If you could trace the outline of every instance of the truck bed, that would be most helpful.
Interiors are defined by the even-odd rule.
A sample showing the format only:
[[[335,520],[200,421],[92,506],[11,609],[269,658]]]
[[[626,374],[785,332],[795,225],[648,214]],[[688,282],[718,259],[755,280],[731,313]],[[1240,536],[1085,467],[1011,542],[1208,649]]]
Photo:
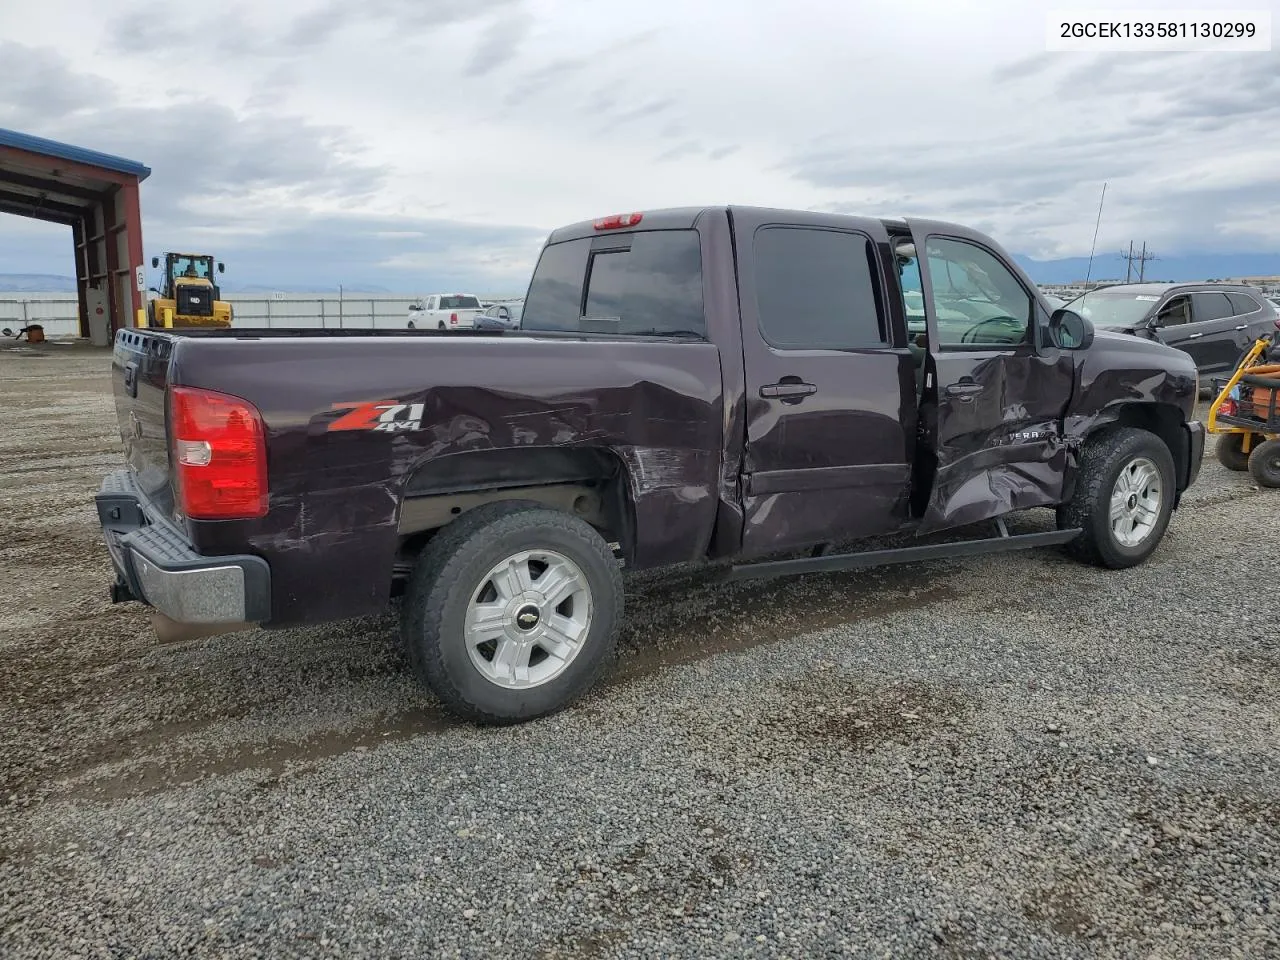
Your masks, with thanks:
[[[200,555],[259,555],[271,564],[272,622],[317,621],[380,611],[387,602],[404,529],[400,523],[406,502],[443,495],[481,475],[528,488],[578,480],[604,464],[629,483],[630,522],[643,532],[637,566],[688,561],[706,552],[722,498],[734,496],[734,487],[719,475],[725,440],[720,353],[714,344],[682,338],[572,333],[234,329],[120,332],[112,368],[117,411],[132,479],[154,513],[178,523]],[[181,516],[172,478],[165,392],[170,385],[207,389],[247,401],[260,412],[266,436],[270,509],[257,519],[199,520]],[[348,427],[359,410],[384,400],[403,408],[394,433]],[[315,553],[331,552],[322,583],[315,578]]]

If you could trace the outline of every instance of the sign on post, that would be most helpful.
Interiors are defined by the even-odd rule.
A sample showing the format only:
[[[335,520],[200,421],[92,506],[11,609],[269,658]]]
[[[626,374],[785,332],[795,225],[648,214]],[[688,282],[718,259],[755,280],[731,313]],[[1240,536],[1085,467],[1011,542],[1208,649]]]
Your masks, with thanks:
[[[135,281],[138,292],[145,292],[146,288],[145,270],[144,266],[140,265],[135,268]]]

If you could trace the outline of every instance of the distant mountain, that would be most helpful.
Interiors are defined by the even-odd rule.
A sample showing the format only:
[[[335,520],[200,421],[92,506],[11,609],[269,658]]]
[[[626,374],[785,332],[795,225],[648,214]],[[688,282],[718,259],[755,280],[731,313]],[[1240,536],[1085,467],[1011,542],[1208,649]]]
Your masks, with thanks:
[[[1173,254],[1147,263],[1145,279],[1153,281],[1190,281],[1251,276],[1280,276],[1280,253]],[[1084,280],[1087,274],[1094,280],[1124,279],[1126,263],[1123,257],[1109,251],[1095,256],[1091,269],[1087,256],[1040,261],[1024,255],[1014,255],[1017,261],[1037,284],[1065,284]],[[74,294],[77,288],[75,278],[50,274],[0,274],[0,294],[17,292]],[[222,288],[227,294],[248,295],[268,295],[274,292],[313,294],[339,294],[338,284],[326,283],[276,285],[223,283]],[[341,292],[354,296],[362,294],[396,294],[411,295],[412,291],[390,289],[384,286],[368,283],[344,284]]]
[[[0,292],[77,293],[77,283],[73,277],[43,274],[0,274]]]
[[[46,274],[12,274],[0,273],[0,293],[23,293],[76,294],[77,284],[74,277]],[[315,285],[247,285],[239,286],[223,283],[220,288],[227,294],[269,294],[274,292],[295,293],[324,293],[339,294],[338,285],[323,284]],[[361,284],[351,285],[343,284],[342,289],[343,294],[391,294],[395,292],[385,287],[371,284]]]
[[[302,285],[279,285],[275,286],[250,284],[238,286],[223,283],[220,289],[229,294],[269,294],[274,292],[293,293],[320,293],[339,294],[339,286],[334,284]],[[391,294],[396,292],[385,287],[371,284],[363,284],[355,285],[343,284],[340,291],[344,294]]]
[[[1145,279],[1149,281],[1193,281],[1258,276],[1280,276],[1280,253],[1237,253],[1233,254],[1193,254],[1163,257],[1146,264]],[[1091,271],[1088,257],[1080,257],[1040,261],[1018,254],[1015,258],[1036,284],[1065,284],[1084,280],[1087,274],[1093,279],[1125,279],[1126,263],[1123,257],[1109,253],[1094,257]]]

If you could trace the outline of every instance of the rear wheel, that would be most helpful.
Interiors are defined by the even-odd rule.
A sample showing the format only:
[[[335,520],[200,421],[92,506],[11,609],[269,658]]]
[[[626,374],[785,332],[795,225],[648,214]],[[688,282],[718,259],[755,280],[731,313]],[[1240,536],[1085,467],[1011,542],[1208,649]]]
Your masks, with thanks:
[[[1250,452],[1265,440],[1263,436],[1256,434],[1249,435],[1242,433],[1230,433],[1220,436],[1215,446],[1215,453],[1218,460],[1226,469],[1237,472],[1245,471],[1249,468]],[[1252,436],[1249,453],[1244,452],[1244,440],[1246,436]]]
[[[1280,487],[1280,438],[1263,441],[1255,447],[1249,457],[1248,468],[1253,479],[1260,487],[1271,488]]]
[[[419,678],[456,714],[480,722],[506,723],[530,720],[562,709],[590,688],[614,652],[623,611],[623,586],[618,564],[605,540],[581,519],[527,502],[485,505],[468,512],[441,530],[422,552],[410,583],[402,611],[401,632],[412,664]]]
[[[1068,552],[1084,562],[1117,570],[1141,564],[1155,550],[1167,529],[1176,492],[1171,451],[1159,437],[1147,431],[1126,427],[1112,430],[1090,441],[1082,451],[1075,491],[1071,500],[1057,510],[1058,525],[1061,530],[1079,526],[1083,533],[1067,546]]]
[[[438,322],[438,330],[443,331],[447,328],[443,321]]]

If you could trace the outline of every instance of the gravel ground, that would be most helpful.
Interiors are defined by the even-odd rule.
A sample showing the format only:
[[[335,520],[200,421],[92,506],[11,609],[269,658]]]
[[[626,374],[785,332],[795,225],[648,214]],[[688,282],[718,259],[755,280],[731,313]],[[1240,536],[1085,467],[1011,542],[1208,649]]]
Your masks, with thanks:
[[[1210,460],[1148,565],[1116,574],[1078,566],[1049,551],[718,588],[684,575],[633,579],[623,651],[612,679],[583,703],[553,718],[511,729],[481,730],[447,720],[409,677],[388,617],[305,630],[253,633],[158,646],[140,609],[108,604],[109,566],[89,499],[120,453],[101,351],[55,345],[0,350],[0,498],[0,577],[0,955],[7,957],[669,957],[673,956],[1280,957],[1280,661],[1274,588],[1280,577],[1275,547],[1262,533],[1278,514],[1280,498]],[[1020,530],[1048,524],[1042,511],[1019,522]]]

